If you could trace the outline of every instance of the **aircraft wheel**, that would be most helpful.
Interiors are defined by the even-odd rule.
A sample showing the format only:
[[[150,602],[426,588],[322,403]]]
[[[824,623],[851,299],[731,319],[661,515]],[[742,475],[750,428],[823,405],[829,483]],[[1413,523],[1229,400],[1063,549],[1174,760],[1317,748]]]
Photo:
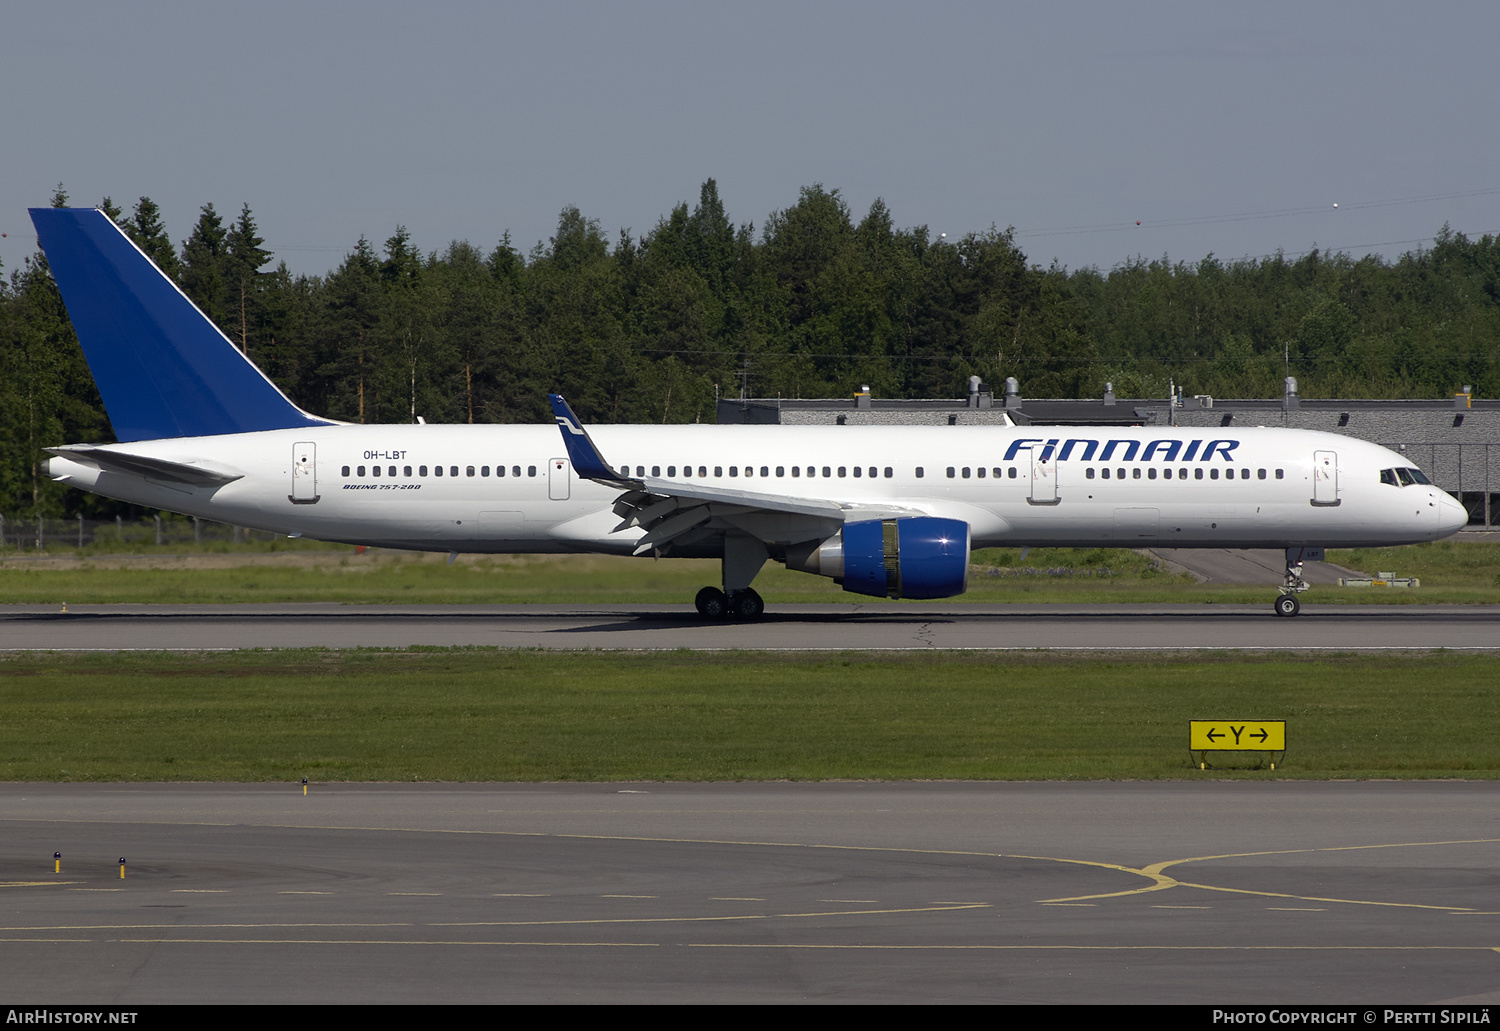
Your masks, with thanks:
[[[728,610],[727,598],[721,590],[711,587],[705,587],[696,595],[695,604],[698,612],[706,618],[715,620],[724,618]]]
[[[1274,611],[1277,616],[1290,617],[1296,616],[1300,610],[1300,604],[1295,595],[1282,595],[1275,600]]]
[[[764,614],[764,603],[759,594],[750,588],[738,593],[735,603],[736,614],[741,618],[747,620],[757,620]]]

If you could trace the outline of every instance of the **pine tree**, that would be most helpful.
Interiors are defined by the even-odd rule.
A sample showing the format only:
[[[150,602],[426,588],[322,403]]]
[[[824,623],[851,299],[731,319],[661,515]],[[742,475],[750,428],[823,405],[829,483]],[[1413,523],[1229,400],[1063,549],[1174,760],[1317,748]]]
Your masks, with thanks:
[[[200,217],[191,234],[182,246],[182,261],[181,284],[188,296],[222,329],[225,325],[225,250],[227,233],[211,202],[202,207]]]
[[[261,288],[264,274],[259,271],[273,256],[260,246],[265,242],[259,235],[248,205],[244,204],[239,218],[227,234],[223,264],[224,272],[225,305],[229,314],[231,335],[245,355],[250,356],[252,338],[259,325],[262,307]]]
[[[151,258],[162,271],[175,280],[180,278],[182,271],[181,264],[162,220],[159,207],[148,196],[141,196],[130,220],[121,226],[147,256]]]

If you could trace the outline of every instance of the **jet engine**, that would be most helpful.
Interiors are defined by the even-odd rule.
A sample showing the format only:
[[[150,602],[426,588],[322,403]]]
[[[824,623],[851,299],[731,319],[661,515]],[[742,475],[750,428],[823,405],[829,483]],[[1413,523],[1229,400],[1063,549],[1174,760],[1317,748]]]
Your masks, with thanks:
[[[970,534],[966,521],[934,517],[911,517],[846,523],[839,533],[821,542],[811,542],[787,548],[787,567],[834,578],[846,591],[880,597],[924,599],[955,596],[967,590]]]

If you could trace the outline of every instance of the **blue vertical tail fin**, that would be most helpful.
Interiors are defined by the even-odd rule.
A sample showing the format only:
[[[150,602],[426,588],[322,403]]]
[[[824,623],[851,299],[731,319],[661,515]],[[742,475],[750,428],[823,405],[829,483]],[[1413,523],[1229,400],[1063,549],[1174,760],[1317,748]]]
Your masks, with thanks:
[[[101,210],[37,207],[29,212],[118,439],[122,442],[331,425],[295,406]]]

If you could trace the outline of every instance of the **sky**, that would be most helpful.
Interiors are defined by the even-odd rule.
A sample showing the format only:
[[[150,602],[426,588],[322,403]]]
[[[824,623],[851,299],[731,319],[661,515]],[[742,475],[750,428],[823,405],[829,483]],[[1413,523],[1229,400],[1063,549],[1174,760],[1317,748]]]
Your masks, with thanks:
[[[7,5],[0,19],[0,254],[6,276],[36,249],[26,207],[47,205],[58,182],[80,206],[108,197],[129,212],[142,194],[158,202],[173,240],[185,240],[206,202],[231,220],[248,203],[270,250],[295,273],[325,274],[364,236],[379,246],[402,224],[428,252],[461,238],[487,250],[506,233],[523,253],[553,235],[561,209],[574,205],[615,239],[623,228],[640,237],[714,177],[731,220],[760,227],[810,184],[838,190],[857,220],[882,197],[898,226],[926,225],[934,237],[1010,227],[1032,263],[1108,269],[1139,258],[1194,262],[1328,249],[1393,257],[1428,243],[1444,223],[1472,237],[1500,232],[1500,133],[1495,133],[1500,3],[1212,3],[712,2],[282,2],[239,3],[29,1]]]

